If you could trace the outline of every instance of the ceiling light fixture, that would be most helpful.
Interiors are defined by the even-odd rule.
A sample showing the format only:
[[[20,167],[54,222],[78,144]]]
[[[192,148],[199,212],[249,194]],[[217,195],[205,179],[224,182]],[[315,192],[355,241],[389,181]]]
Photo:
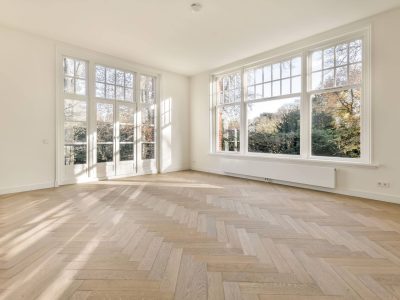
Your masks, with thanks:
[[[190,7],[193,13],[194,12],[199,12],[202,8],[202,7],[201,3],[197,2],[193,3],[190,6]]]

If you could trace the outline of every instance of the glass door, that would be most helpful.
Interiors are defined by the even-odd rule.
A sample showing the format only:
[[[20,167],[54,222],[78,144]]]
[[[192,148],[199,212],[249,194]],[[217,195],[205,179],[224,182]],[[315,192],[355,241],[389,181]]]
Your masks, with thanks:
[[[134,73],[106,66],[96,65],[95,70],[95,76],[96,80],[95,85],[96,121],[95,156],[94,176],[98,178],[110,177],[114,176],[133,175],[137,174],[137,133],[138,129],[136,128],[137,120],[136,113],[137,109],[136,92],[137,81],[136,74]]]
[[[110,178],[116,176],[132,176],[138,174],[157,173],[157,99],[156,95],[157,87],[157,77],[148,75],[139,74],[117,68],[95,64],[78,59],[63,57],[63,70],[62,75],[64,82],[62,94],[63,108],[63,119],[59,121],[62,129],[59,143],[64,151],[63,160],[63,172],[60,177],[62,182],[74,182],[91,178]],[[93,84],[87,84],[90,78]]]

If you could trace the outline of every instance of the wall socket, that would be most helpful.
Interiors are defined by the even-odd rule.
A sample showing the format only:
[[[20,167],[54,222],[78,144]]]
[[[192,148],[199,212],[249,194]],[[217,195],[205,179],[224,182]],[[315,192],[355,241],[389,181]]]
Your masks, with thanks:
[[[390,184],[389,182],[379,181],[378,183],[377,181],[377,186],[381,188],[390,188]]]

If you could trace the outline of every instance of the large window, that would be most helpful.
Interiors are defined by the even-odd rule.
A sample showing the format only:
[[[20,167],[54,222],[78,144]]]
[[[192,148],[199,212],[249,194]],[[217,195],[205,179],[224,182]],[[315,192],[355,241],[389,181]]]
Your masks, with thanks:
[[[214,151],[221,152],[241,153],[247,155],[283,156],[310,159],[363,161],[369,163],[369,88],[365,79],[368,75],[368,33],[361,30],[358,35],[310,46],[298,51],[296,55],[289,55],[280,59],[271,59],[266,63],[243,67],[234,72],[220,74],[212,76],[212,106]]]
[[[312,155],[317,156],[355,158],[360,158],[361,154],[361,116],[360,111],[362,100],[362,69],[363,65],[362,54],[362,39],[355,39],[311,52],[311,89],[316,92],[311,95],[312,115]]]
[[[87,121],[87,65],[85,61],[67,57],[63,57],[64,83],[64,139],[64,165],[81,165],[87,163],[87,130],[88,126]]]
[[[300,155],[300,114],[301,70],[301,57],[295,57],[283,61],[245,70],[247,93],[244,100],[247,104],[247,124],[248,152],[284,154]]]

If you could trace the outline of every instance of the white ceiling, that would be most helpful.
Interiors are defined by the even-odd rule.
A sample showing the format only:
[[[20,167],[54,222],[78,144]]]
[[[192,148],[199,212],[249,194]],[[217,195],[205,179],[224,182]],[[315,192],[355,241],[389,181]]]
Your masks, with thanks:
[[[34,33],[101,52],[132,61],[175,72],[190,75],[221,66],[238,60],[362,18],[400,5],[400,0],[192,0],[12,0],[0,0],[0,23]],[[192,13],[189,7],[191,2],[201,2],[204,8],[198,13]]]

